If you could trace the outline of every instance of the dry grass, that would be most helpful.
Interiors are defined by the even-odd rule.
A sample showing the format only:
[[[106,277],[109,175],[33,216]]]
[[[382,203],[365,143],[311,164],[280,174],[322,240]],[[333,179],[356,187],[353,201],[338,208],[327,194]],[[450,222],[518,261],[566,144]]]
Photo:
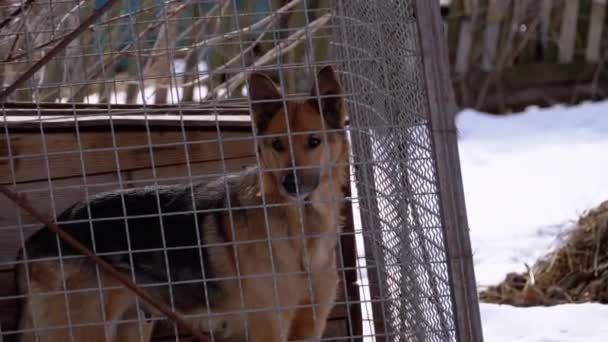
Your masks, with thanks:
[[[480,293],[480,301],[488,303],[508,304],[516,306],[546,306],[567,303],[593,302],[608,303],[608,200],[581,216],[573,229],[564,235],[558,247],[541,258],[525,274],[509,273],[501,283],[496,286],[492,286]]]

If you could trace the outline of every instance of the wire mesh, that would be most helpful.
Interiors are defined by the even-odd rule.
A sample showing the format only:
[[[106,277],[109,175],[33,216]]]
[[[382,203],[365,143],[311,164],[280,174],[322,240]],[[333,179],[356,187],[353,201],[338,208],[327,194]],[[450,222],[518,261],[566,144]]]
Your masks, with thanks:
[[[261,340],[246,335],[225,336],[226,331],[255,329],[257,313],[310,309],[314,322],[321,309],[315,303],[315,275],[302,260],[301,269],[284,269],[284,258],[271,255],[277,246],[301,243],[303,260],[314,260],[316,251],[308,249],[307,241],[336,241],[338,263],[321,271],[337,273],[340,281],[333,311],[328,318],[323,340],[455,341],[455,319],[437,185],[434,155],[413,1],[305,0],[278,1],[196,0],[181,1],[121,0],[54,56],[51,50],[106,1],[47,1],[13,0],[0,4],[0,86],[5,90],[38,62],[47,62],[0,104],[3,123],[0,144],[0,182],[26,195],[34,206],[74,233],[70,227],[86,227],[91,250],[114,264],[143,289],[163,288],[158,297],[216,340]],[[118,337],[120,325],[136,324],[138,332],[128,340],[179,340],[185,333],[137,297],[127,296],[133,303],[128,315],[113,318],[103,308],[104,298],[124,288],[96,266],[88,268],[90,283],[70,284],[71,265],[83,257],[57,248],[58,255],[23,255],[16,261],[17,249],[27,249],[28,238],[42,226],[5,197],[0,199],[0,340],[31,332],[42,341],[54,331],[67,330],[67,339],[76,342],[89,327],[100,327],[105,341]],[[300,205],[291,235],[273,236],[275,212],[294,205],[275,202],[262,191],[248,204],[233,195],[252,164],[265,172],[305,172],[294,146],[301,135],[316,134],[325,143],[330,143],[334,133],[347,133],[352,149],[348,165],[332,165],[327,167],[351,167],[346,199],[316,198],[322,208],[344,203],[345,227],[339,232],[308,232],[309,213]],[[347,127],[326,127],[330,120],[303,132],[287,117],[292,100],[311,101],[324,108],[323,81],[315,75],[326,65],[333,65],[341,82],[348,120]],[[247,78],[254,70],[269,76],[286,96],[281,104],[287,129],[277,133],[262,132],[248,117],[257,107]],[[252,273],[237,262],[231,274],[210,274],[207,264],[224,246],[236,246],[227,258],[240,261],[250,244],[256,244],[271,256],[267,273]],[[27,310],[23,303],[39,296],[52,298],[65,313],[58,324],[40,325],[33,321],[27,329],[17,323]],[[256,212],[266,235],[225,241],[223,236],[209,235],[213,218],[221,216],[229,238],[239,236],[243,212]],[[33,288],[41,276],[22,267],[24,274],[15,275],[15,270],[33,261],[57,261],[60,283],[51,290]],[[284,137],[289,164],[270,167],[258,149],[266,140]],[[281,277],[301,277],[308,300],[287,305],[280,297]],[[247,281],[263,278],[273,294],[264,307],[251,307]],[[95,204],[107,191],[124,190],[111,203],[111,215],[100,217]],[[82,293],[94,293],[98,310],[88,316],[73,302]],[[232,306],[219,310],[213,300],[228,282],[234,286]],[[152,199],[143,210],[134,209],[129,196],[143,186]],[[220,204],[201,206],[197,199],[201,192],[217,194]],[[176,240],[173,231],[182,216],[193,229]],[[108,221],[122,228],[108,237],[95,231]],[[187,275],[180,273],[174,263],[176,255],[188,261]],[[144,248],[136,236],[154,235],[158,243]],[[119,249],[103,250],[104,238],[123,242]],[[276,319],[285,341],[291,320]],[[25,279],[27,291],[15,291],[13,278]],[[64,211],[82,200],[79,215],[69,216]],[[158,225],[158,231],[144,233],[141,222]],[[137,269],[138,263],[155,269],[153,276]],[[240,317],[238,329],[231,326],[230,316]],[[178,200],[170,195],[177,188],[185,196]],[[341,182],[330,174],[328,184]]]
[[[426,115],[425,94],[421,55],[417,46],[417,27],[413,10],[413,2],[401,1],[368,2],[350,1],[339,1],[334,41],[336,58],[348,72],[346,84],[358,97],[349,100],[350,125],[356,169],[355,180],[360,193],[359,202],[366,244],[366,259],[372,282],[372,290],[379,299],[376,303],[376,335],[392,340],[443,341],[455,339],[453,315],[451,304],[446,252],[444,246],[432,150],[430,123]]]

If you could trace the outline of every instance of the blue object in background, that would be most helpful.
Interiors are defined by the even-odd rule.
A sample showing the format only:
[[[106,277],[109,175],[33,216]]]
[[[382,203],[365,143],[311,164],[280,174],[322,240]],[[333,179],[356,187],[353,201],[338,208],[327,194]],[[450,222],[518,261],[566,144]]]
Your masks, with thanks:
[[[111,41],[105,32],[101,34],[101,45],[104,50],[107,44],[113,44],[112,50],[121,49],[133,42],[134,36],[133,28],[127,17],[113,24],[118,26],[119,33],[118,37],[119,41]],[[201,12],[205,12],[211,9],[218,2],[206,1],[194,1],[193,5],[183,10],[177,15],[177,19],[182,18],[192,18],[193,6],[200,6]],[[253,22],[258,21],[268,14],[270,7],[268,0],[255,0]],[[140,9],[144,1],[138,0],[124,0],[117,6],[121,6],[120,15],[137,12]],[[140,48],[150,48],[155,40],[159,30],[151,30],[139,42]],[[116,70],[125,70],[128,65],[128,59],[125,57],[117,59],[115,66]],[[181,25],[188,25],[193,21],[189,20],[178,21],[179,25],[178,30],[180,32],[186,28]],[[191,43],[186,39],[176,42],[176,48],[184,47]],[[145,6],[148,7],[153,4],[162,5],[164,0],[156,0],[154,1],[145,1]],[[154,15],[159,18],[162,16],[163,6],[158,6],[155,10]],[[242,9],[248,0],[235,0],[238,9]],[[95,7],[99,8],[108,0],[95,0]],[[97,20],[98,24],[107,19],[107,15]],[[256,31],[262,31],[261,27]]]

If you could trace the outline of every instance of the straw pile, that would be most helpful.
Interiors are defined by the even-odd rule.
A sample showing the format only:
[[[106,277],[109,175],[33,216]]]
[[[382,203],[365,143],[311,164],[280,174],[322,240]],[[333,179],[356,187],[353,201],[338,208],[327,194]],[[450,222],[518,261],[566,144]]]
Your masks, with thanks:
[[[501,283],[496,286],[492,286],[480,293],[480,301],[488,303],[508,304],[522,307],[531,306],[547,306],[568,303],[595,302],[608,303],[608,200],[581,216],[575,226],[562,237],[558,247],[541,258],[525,273],[509,273]]]

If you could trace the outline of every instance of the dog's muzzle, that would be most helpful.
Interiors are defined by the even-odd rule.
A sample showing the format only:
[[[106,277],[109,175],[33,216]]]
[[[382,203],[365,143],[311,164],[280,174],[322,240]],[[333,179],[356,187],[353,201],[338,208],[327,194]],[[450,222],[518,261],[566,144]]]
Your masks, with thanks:
[[[300,199],[303,199],[316,189],[318,185],[319,179],[319,175],[303,175],[296,172],[291,172],[284,176],[281,183],[284,191],[289,196]]]

